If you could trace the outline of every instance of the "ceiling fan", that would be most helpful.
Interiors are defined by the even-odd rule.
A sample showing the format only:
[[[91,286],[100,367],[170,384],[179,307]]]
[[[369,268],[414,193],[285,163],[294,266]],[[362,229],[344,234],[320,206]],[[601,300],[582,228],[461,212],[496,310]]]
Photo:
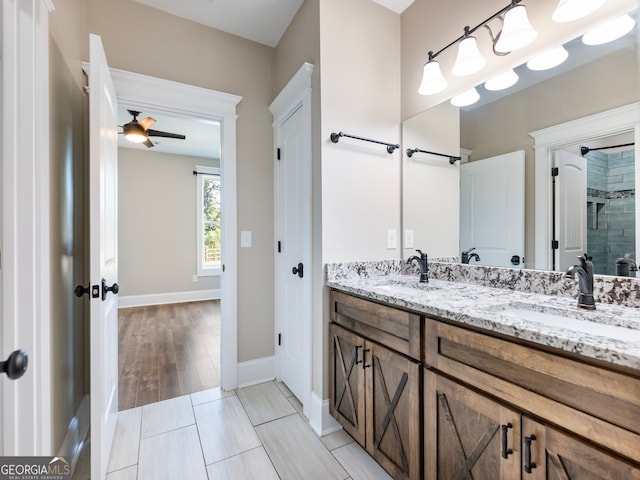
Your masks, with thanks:
[[[122,126],[123,130],[121,133],[123,133],[126,139],[134,143],[142,143],[148,148],[154,147],[154,145],[148,137],[159,137],[179,139],[183,140],[187,137],[184,135],[160,131],[148,128],[155,124],[156,120],[150,117],[146,117],[138,122],[137,117],[142,112],[131,110],[127,111],[132,115],[133,119],[129,122]]]

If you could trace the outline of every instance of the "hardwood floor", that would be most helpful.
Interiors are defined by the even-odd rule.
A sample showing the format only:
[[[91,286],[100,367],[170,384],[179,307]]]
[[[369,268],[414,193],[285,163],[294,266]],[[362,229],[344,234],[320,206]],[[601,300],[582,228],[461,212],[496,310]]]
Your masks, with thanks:
[[[210,301],[127,308],[119,310],[119,411],[219,386],[220,344],[220,301]]]

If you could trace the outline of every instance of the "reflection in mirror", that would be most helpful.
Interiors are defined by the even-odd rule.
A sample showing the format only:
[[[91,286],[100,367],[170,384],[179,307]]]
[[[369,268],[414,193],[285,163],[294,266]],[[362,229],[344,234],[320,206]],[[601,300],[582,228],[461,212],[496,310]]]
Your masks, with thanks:
[[[568,223],[561,224],[549,193],[537,194],[541,182],[536,182],[537,154],[531,133],[636,103],[640,100],[638,84],[637,24],[633,31],[615,42],[598,46],[584,46],[579,37],[564,46],[570,54],[567,61],[555,69],[544,72],[531,71],[524,65],[515,69],[521,79],[516,85],[501,92],[490,92],[480,85],[481,100],[477,104],[459,109],[459,134],[457,147],[467,152],[469,161],[473,162],[519,150],[525,150],[525,268],[561,269],[576,258],[573,252],[561,261],[559,252],[551,251],[552,227],[567,227]],[[615,157],[625,157],[624,161],[634,163],[621,168],[635,168],[635,146],[624,152],[613,150],[589,152],[587,156],[587,176],[597,183],[585,187],[579,198],[584,198],[579,221],[586,227],[594,227],[591,233],[585,228],[586,238],[579,248],[586,247],[594,259],[596,273],[617,274],[616,260],[631,252],[635,259],[635,185],[609,186],[608,176],[616,177]],[[405,156],[403,163],[403,229],[412,230],[416,246],[438,256],[458,256],[469,247],[482,248],[478,245],[459,245],[456,241],[459,231],[452,231],[451,219],[460,213],[450,211],[453,200],[441,201],[435,192],[439,190],[453,191],[459,188],[459,182],[449,176],[440,176],[441,171],[452,173],[446,159],[421,157],[422,164]],[[452,106],[447,101],[406,121],[403,126],[403,148],[419,148],[456,154],[455,121],[446,125]],[[602,131],[563,141],[558,139],[555,144],[581,158],[579,145],[593,147],[614,145],[623,133],[630,144],[635,140],[633,129],[617,131],[602,123]],[[537,233],[544,229],[549,235],[544,259],[536,247]],[[546,206],[549,227],[536,222],[536,212],[541,204]],[[606,155],[607,186],[603,187],[606,168],[590,157]],[[619,225],[625,225],[622,234],[626,243],[620,245],[613,232],[620,233]],[[424,222],[423,218],[446,220],[442,229],[436,221]],[[441,230],[449,243],[445,245],[437,242]],[[425,215],[426,209],[435,210],[439,217]],[[556,148],[548,153],[551,167]],[[612,217],[617,210],[622,210],[620,219]],[[625,172],[626,178],[635,177],[635,173]],[[404,256],[413,251],[405,245]],[[443,138],[449,138],[449,144],[442,146]],[[606,203],[594,200],[604,196]],[[637,20],[637,12],[632,12],[632,17]],[[610,227],[605,235],[604,224]],[[551,183],[549,167],[549,178],[543,181]]]
[[[558,176],[555,182],[555,196],[554,222],[556,235],[560,240],[554,256],[554,269],[565,270],[575,263],[575,257],[585,250],[593,258],[594,274],[634,276],[637,270],[635,262],[636,241],[635,172],[635,149],[633,131],[620,135],[610,136],[591,141],[586,145],[571,145],[556,152],[556,166],[567,181]]]

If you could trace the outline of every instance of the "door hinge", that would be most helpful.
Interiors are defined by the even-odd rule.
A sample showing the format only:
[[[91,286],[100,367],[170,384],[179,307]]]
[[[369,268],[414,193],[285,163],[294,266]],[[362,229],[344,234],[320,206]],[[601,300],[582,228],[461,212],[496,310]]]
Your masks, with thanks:
[[[280,253],[281,253],[282,249],[281,251],[281,241],[278,241],[277,244],[277,252]]]
[[[277,148],[277,160],[281,160],[281,149],[279,148]]]
[[[552,250],[556,250],[559,249],[559,241],[557,240],[552,240],[551,245]]]
[[[553,177],[557,177],[559,174],[559,168],[557,167],[552,167],[551,172],[551,176]]]
[[[281,346],[282,335],[280,332],[278,335],[278,346]]]

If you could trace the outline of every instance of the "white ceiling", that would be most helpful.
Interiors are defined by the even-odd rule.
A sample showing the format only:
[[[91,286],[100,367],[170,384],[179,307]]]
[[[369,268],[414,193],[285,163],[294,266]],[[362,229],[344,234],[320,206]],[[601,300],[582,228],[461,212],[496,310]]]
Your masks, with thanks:
[[[134,0],[137,2],[217,29],[273,47],[276,46],[297,12],[304,0],[150,0]],[[371,0],[398,13],[403,11],[415,0]]]

